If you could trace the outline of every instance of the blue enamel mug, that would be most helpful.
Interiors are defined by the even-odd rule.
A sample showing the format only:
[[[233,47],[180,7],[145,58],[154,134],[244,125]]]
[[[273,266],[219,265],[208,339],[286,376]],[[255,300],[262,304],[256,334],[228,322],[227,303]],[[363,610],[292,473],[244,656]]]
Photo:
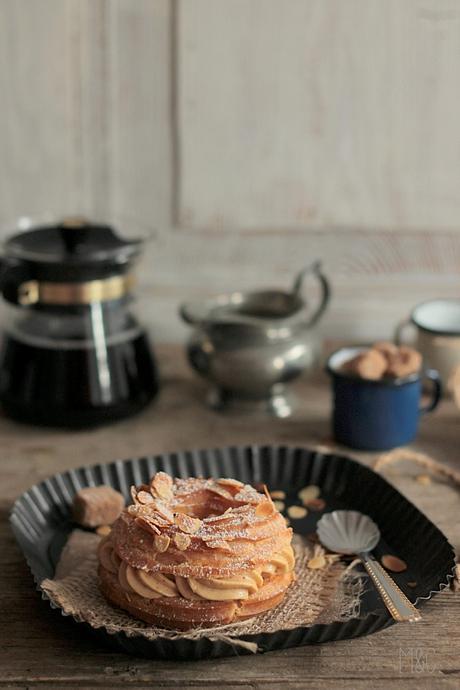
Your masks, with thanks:
[[[339,443],[357,449],[374,451],[385,450],[410,443],[417,434],[420,417],[436,408],[440,400],[442,391],[440,378],[438,372],[432,369],[395,379],[387,378],[375,381],[363,379],[342,370],[344,364],[361,352],[367,350],[367,347],[345,347],[333,353],[327,363],[327,370],[332,379],[333,397],[333,429],[335,440]],[[431,382],[432,388],[431,401],[425,406],[421,406],[422,384],[425,378]]]

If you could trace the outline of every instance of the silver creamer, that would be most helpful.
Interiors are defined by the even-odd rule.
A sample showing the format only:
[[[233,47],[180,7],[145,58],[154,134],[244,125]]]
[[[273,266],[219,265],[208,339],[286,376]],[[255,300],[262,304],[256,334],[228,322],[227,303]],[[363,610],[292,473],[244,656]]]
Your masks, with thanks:
[[[301,271],[296,278],[291,291],[271,290],[244,292],[235,292],[202,301],[182,304],[180,313],[185,322],[195,327],[186,349],[190,362],[197,372],[213,385],[209,398],[212,406],[221,409],[234,409],[242,411],[265,411],[280,417],[289,416],[292,410],[285,388],[286,384],[297,377],[306,369],[315,366],[319,353],[319,344],[315,327],[326,308],[330,297],[329,283],[322,272],[319,261]],[[303,281],[308,274],[312,274],[319,280],[321,292],[319,305],[313,313],[309,313],[308,305],[301,292]]]

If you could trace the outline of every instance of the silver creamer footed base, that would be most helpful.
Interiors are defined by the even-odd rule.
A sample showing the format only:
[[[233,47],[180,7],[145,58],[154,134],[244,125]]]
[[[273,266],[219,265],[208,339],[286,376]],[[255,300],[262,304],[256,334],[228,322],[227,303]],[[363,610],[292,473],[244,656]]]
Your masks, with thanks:
[[[214,387],[208,392],[207,401],[209,406],[213,409],[222,412],[239,414],[248,414],[256,416],[266,416],[267,414],[277,418],[285,418],[290,417],[295,407],[293,394],[287,394],[284,387],[281,383],[280,385],[274,386],[269,396],[261,398],[245,397],[221,388]]]

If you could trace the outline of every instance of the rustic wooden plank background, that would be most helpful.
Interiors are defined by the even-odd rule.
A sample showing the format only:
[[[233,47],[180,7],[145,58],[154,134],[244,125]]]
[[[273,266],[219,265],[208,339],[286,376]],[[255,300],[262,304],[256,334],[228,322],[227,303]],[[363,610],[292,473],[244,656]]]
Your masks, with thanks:
[[[16,216],[82,212],[121,220],[127,226],[131,218],[157,230],[141,269],[143,314],[158,341],[182,340],[185,332],[177,317],[177,304],[186,296],[199,296],[232,288],[274,284],[288,285],[295,270],[315,257],[322,257],[334,287],[334,300],[323,326],[324,335],[360,339],[388,336],[414,303],[435,296],[458,296],[460,194],[460,92],[456,85],[460,68],[460,5],[458,0],[309,0],[136,0],[0,0],[0,234],[5,236]]]

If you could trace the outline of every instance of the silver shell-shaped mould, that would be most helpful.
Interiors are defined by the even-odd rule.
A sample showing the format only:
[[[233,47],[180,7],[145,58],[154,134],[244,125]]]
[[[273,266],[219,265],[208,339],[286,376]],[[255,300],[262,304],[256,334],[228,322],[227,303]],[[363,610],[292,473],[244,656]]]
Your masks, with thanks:
[[[380,538],[380,530],[374,521],[368,516],[357,511],[343,510],[340,510],[327,513],[319,520],[317,527],[317,533],[322,544],[330,550],[338,553],[349,554],[355,554],[372,550],[377,544]]]

